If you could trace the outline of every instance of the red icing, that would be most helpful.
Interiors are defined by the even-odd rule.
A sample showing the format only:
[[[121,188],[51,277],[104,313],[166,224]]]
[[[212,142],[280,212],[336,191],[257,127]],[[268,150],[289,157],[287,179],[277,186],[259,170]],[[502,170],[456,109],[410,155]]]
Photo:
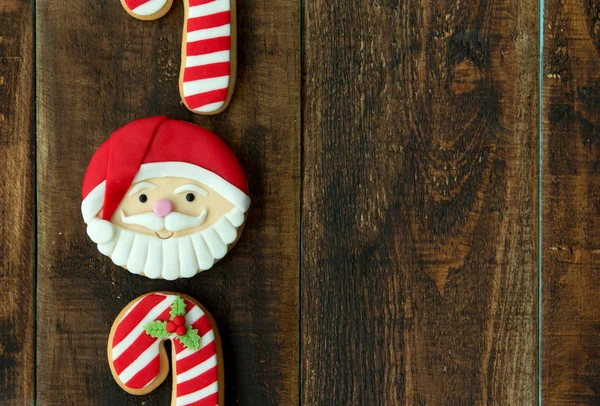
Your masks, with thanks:
[[[209,395],[209,396],[198,401],[190,404],[186,406],[213,406],[218,404],[218,395],[216,392],[215,394]]]
[[[185,321],[186,321],[184,316],[182,315],[177,315],[173,320],[174,324],[177,326],[181,326],[185,325]]]
[[[128,366],[133,362],[149,347],[156,341],[156,339],[147,334],[142,334],[137,337],[133,344],[124,351],[122,355],[117,358],[114,363],[115,371],[119,374]],[[160,316],[155,319],[157,320],[164,321],[169,320],[170,314],[170,310],[166,309]]]
[[[205,387],[218,380],[218,370],[216,366],[194,378],[185,382],[177,384],[177,396],[184,396],[197,391],[199,387]]]
[[[221,89],[199,94],[185,98],[186,103],[188,104],[189,108],[193,109],[201,106],[217,102],[221,100],[227,92],[227,89]]]
[[[102,219],[109,220],[130,186],[141,165],[147,163],[170,162],[183,162],[196,165],[215,173],[248,195],[248,188],[241,165],[229,147],[216,135],[198,126],[181,121],[169,120],[165,117],[153,117],[134,121],[115,131],[93,156],[84,178],[81,195],[84,199],[96,186],[106,179],[106,188],[103,207]]]
[[[224,37],[219,37],[191,42],[188,42],[186,46],[187,56],[196,56],[211,53],[223,51],[230,50],[231,46],[231,41],[229,36]]]
[[[147,3],[150,0],[125,0],[125,2],[129,8],[131,10],[132,10],[143,4]]]
[[[197,329],[200,335],[204,335],[205,334],[212,329],[212,327],[208,318],[208,317],[204,316],[203,317],[199,319],[195,324],[194,322],[193,328]]]
[[[216,0],[189,0],[189,6],[191,7],[195,6],[209,3],[214,1]]]
[[[157,130],[161,124],[165,122],[166,117],[153,117],[148,119],[138,120],[128,124],[113,133],[110,138],[110,150],[108,158],[108,162],[106,180],[106,192],[103,207],[103,219],[109,220],[130,186],[141,164],[149,146]]]
[[[176,330],[176,334],[179,336],[184,336],[186,334],[187,330],[187,328],[183,325],[179,325]]]
[[[178,374],[185,372],[207,360],[216,353],[216,346],[214,342],[213,342],[200,349],[189,356],[177,362],[176,369]],[[183,347],[178,340],[173,340],[173,345],[179,345],[182,349]]]
[[[140,323],[149,311],[162,301],[166,300],[166,296],[158,295],[148,295],[141,300],[120,323],[118,328],[117,328],[113,337],[113,347],[120,343],[129,333],[132,329]]]
[[[166,325],[166,329],[168,333],[174,333],[177,329],[178,325],[172,321],[169,321]]]
[[[217,63],[186,68],[184,72],[184,81],[192,81],[221,76],[225,76],[230,74],[230,66],[229,62],[220,62],[222,63]]]
[[[188,19],[187,31],[190,32],[206,29],[218,27],[225,25],[230,23],[230,11],[225,11],[209,15],[193,18]]]
[[[132,377],[132,379],[127,382],[127,387],[134,389],[138,389],[142,388],[152,381],[159,374],[160,370],[160,359],[158,354],[148,365],[143,368]]]

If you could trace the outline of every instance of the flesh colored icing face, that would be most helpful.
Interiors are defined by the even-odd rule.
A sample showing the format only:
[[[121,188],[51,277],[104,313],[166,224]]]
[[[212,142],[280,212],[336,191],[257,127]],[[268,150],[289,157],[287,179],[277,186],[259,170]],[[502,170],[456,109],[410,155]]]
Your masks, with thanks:
[[[127,230],[166,239],[191,235],[210,227],[234,208],[234,205],[208,186],[194,180],[186,178],[164,177],[166,178],[153,178],[132,184],[110,221],[117,226]]]

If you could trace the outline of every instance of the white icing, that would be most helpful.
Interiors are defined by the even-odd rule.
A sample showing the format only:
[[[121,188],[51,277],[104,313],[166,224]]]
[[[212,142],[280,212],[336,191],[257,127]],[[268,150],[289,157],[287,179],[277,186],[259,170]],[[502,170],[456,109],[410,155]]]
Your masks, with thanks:
[[[214,258],[211,254],[204,240],[204,239],[200,233],[197,233],[193,235],[192,234],[191,238],[200,270],[204,271],[209,269],[213,266],[214,262]]]
[[[186,312],[187,310],[185,317],[186,321],[186,325],[192,325],[201,318],[204,314],[204,313],[198,306],[194,306],[191,310],[186,308]]]
[[[119,380],[125,384],[152,361],[159,354],[159,350],[160,340],[157,340],[149,347],[132,363],[119,374]]]
[[[205,207],[198,217],[194,217],[190,216],[177,212],[173,212],[165,217],[165,229],[172,231],[179,231],[185,229],[199,226],[205,222],[207,215],[207,210]]]
[[[152,212],[137,214],[126,216],[124,212],[120,210],[121,220],[126,224],[135,225],[139,225],[147,228],[154,231],[159,231],[165,228],[165,218],[159,216]]]
[[[190,7],[188,11],[188,18],[192,18],[205,16],[230,10],[230,0],[214,0],[212,2],[196,6]]]
[[[147,255],[146,254],[148,250],[149,238],[142,234],[136,234],[130,254],[127,263],[127,268],[130,272],[136,274],[143,273]]]
[[[216,366],[217,366],[217,355],[215,354],[205,361],[185,372],[181,374],[177,375],[176,380],[178,384],[182,383],[197,377],[203,373]]]
[[[222,76],[218,77],[196,80],[183,83],[183,91],[184,97],[190,96],[211,91],[220,89],[224,89],[228,87],[229,80],[229,76]]]
[[[142,300],[145,297],[143,296],[142,296],[131,306],[129,308],[121,318],[121,320],[125,319],[135,308]],[[167,297],[168,296],[170,296],[162,293],[156,292],[152,295]]]
[[[108,221],[98,218],[94,218],[89,223],[86,230],[88,235],[94,243],[101,244],[105,244],[111,241],[115,236],[115,230],[113,225]]]
[[[153,238],[149,240],[147,256],[146,263],[144,269],[144,275],[150,278],[155,279],[160,277],[162,269],[162,249],[161,242],[158,238]]]
[[[239,227],[243,224],[245,220],[245,216],[243,212],[237,208],[233,208],[232,210],[225,215],[234,227]]]
[[[115,236],[108,244],[98,244],[98,249],[105,255],[110,256],[115,264],[126,268],[133,274],[143,274],[151,279],[161,278],[172,280],[182,277],[192,277],[198,272],[210,269],[218,259],[224,258],[230,245],[234,243],[238,235],[238,227],[234,226],[231,219],[237,223],[243,222],[244,215],[237,207],[227,213],[206,229],[187,236],[162,239],[154,235],[149,235],[132,231],[113,225]]]
[[[116,245],[118,238],[119,234],[120,234],[118,230],[117,229],[115,236],[115,238],[109,242],[105,244],[99,244],[97,245],[98,249],[99,252],[106,256],[110,256],[112,253]]]
[[[149,0],[132,10],[133,13],[142,16],[147,16],[155,14],[163,8],[167,2],[167,0]]]
[[[180,271],[181,277],[187,278],[193,276],[197,273],[199,268],[197,260],[191,238],[182,238],[178,240],[179,244],[178,248],[179,254]]]
[[[130,331],[128,335],[115,346],[112,348],[112,356],[113,360],[117,360],[133,343],[142,333],[145,333],[144,326],[155,320],[167,309],[173,304],[175,296],[169,295],[166,299],[157,304],[152,310],[148,312],[137,326]]]
[[[106,181],[104,181],[96,186],[83,200],[81,206],[81,210],[84,221],[87,225],[98,213],[102,207],[104,198],[105,186]]]
[[[230,51],[222,51],[196,56],[188,56],[186,59],[186,67],[190,67],[201,66],[215,63],[228,62],[230,58]],[[209,30],[199,30],[203,32]],[[193,40],[189,40],[189,36],[187,41],[193,41]],[[199,39],[194,39],[195,40]]]
[[[158,188],[158,186],[149,182],[142,182],[138,183],[129,191],[128,196],[133,196],[139,192],[143,190],[150,189],[154,189]]]
[[[220,108],[224,103],[225,102],[215,102],[217,103],[213,103],[202,106],[198,108],[194,109],[194,111],[199,112],[207,112],[214,111]]]
[[[216,259],[220,259],[224,257],[227,252],[227,244],[225,244],[213,227],[208,229],[201,231],[202,236],[204,239],[212,255]]]
[[[115,248],[111,255],[111,258],[114,263],[119,266],[126,266],[132,247],[135,234],[132,232],[124,229],[123,228],[119,234],[119,237]]]
[[[218,390],[218,381],[207,386],[200,390],[187,395],[176,398],[176,405],[180,406],[184,406],[203,399],[208,396],[217,392]]]
[[[218,234],[223,242],[226,244],[232,244],[237,238],[237,229],[230,223],[228,219],[224,216],[217,221],[214,225],[214,229]]]
[[[175,238],[172,238],[162,241],[163,254],[163,258],[162,277],[167,280],[173,280],[177,279],[180,275],[179,266],[179,257],[178,242]]]
[[[176,194],[180,194],[186,192],[195,192],[199,194],[204,196],[208,196],[208,192],[204,189],[196,185],[192,184],[186,184],[188,185],[183,185],[175,189],[174,192]]]
[[[199,349],[201,349],[208,345],[214,341],[214,333],[211,329],[210,331],[201,337]],[[176,356],[176,360],[178,361],[183,359],[193,354],[195,352],[188,349],[184,349],[184,350],[177,354]]]
[[[138,225],[154,231],[159,231],[165,229],[172,231],[178,231],[189,228],[200,226],[206,220],[207,214],[207,210],[206,208],[197,216],[191,216],[174,211],[163,217],[152,212],[143,213],[126,216],[123,211],[120,212],[122,221],[126,224],[133,225]]]
[[[221,37],[229,36],[231,31],[230,23],[222,26],[192,31],[187,34],[187,41],[191,42]],[[226,52],[227,58],[226,60],[221,60],[216,62],[229,62],[229,51],[222,51],[221,53]],[[205,55],[189,57],[190,58],[201,58],[203,59],[207,56],[213,54],[207,54]],[[204,65],[208,63],[203,63]]]

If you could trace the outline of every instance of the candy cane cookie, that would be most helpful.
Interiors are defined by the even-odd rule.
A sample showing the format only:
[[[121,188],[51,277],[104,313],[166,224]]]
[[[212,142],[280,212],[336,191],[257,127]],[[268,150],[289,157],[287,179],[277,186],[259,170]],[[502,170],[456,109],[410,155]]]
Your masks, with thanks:
[[[181,65],[179,83],[180,95],[186,107],[194,113],[206,115],[218,114],[226,109],[232,97],[236,75],[236,25],[235,0],[184,0],[184,22],[181,53]],[[121,4],[130,15],[141,20],[155,20],[165,15],[171,7],[173,0],[121,0]]]
[[[136,395],[143,395],[152,391],[164,381],[169,371],[168,359],[164,345],[164,340],[172,340],[172,356],[173,388],[171,405],[204,406],[220,406],[224,405],[223,382],[223,365],[220,338],[213,318],[202,305],[188,296],[169,292],[154,292],[139,297],[126,306],[117,317],[111,329],[108,341],[108,360],[114,379],[126,392]]]

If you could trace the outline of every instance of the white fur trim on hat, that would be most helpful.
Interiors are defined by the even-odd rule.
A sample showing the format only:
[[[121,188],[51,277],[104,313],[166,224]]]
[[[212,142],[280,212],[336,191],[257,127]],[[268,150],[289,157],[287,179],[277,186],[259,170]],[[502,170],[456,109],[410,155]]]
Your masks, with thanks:
[[[248,209],[250,204],[250,198],[242,191],[218,175],[199,166],[183,162],[161,162],[157,163],[148,163],[141,166],[132,183],[135,183],[152,178],[173,177],[189,178],[204,184],[214,190],[245,213]],[[81,209],[84,220],[87,224],[94,218],[101,209],[103,204],[106,182],[105,180],[92,190],[82,202]]]

